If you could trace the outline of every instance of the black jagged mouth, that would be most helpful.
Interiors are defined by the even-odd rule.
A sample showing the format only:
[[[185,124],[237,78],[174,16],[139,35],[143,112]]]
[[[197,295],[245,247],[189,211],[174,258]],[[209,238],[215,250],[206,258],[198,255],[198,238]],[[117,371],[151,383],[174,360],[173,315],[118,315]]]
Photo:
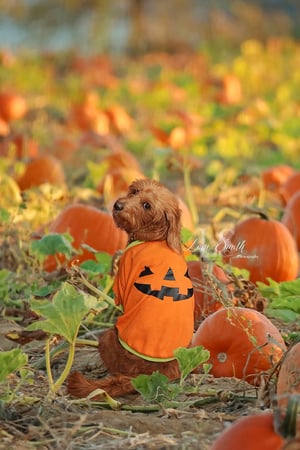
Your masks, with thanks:
[[[173,287],[163,286],[162,285],[160,290],[152,290],[150,284],[134,283],[134,286],[141,292],[147,295],[152,296],[161,300],[163,300],[165,296],[166,297],[170,297],[175,301],[179,301],[188,299],[192,297],[193,295],[193,288],[188,288],[187,294],[181,294],[178,287]]]

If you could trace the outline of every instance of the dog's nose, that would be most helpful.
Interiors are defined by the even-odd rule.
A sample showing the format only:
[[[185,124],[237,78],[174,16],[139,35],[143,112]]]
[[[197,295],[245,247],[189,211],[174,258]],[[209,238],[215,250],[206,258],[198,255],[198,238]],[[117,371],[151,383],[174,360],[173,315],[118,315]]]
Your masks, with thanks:
[[[113,208],[115,211],[119,211],[123,210],[123,204],[119,201],[118,200],[114,203]]]

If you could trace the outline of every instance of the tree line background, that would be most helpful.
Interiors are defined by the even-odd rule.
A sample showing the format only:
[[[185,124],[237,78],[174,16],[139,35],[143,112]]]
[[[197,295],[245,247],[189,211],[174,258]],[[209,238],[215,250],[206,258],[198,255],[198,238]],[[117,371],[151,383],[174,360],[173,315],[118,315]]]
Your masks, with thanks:
[[[271,35],[276,36],[290,35],[296,38],[300,36],[300,0],[254,0],[250,1],[232,0],[63,0],[0,0],[0,38],[1,46],[13,50],[21,50],[28,49],[48,51],[71,49],[81,50],[88,53],[99,52],[122,53],[126,52],[137,53],[154,50],[174,51],[180,49],[195,49],[212,42],[221,46],[235,45],[245,39],[253,38],[262,40]]]

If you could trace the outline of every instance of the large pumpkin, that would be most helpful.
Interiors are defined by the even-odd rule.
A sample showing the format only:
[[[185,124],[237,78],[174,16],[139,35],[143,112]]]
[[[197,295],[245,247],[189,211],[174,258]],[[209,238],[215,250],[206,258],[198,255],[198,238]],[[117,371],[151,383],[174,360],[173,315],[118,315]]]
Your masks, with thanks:
[[[280,369],[277,382],[277,387],[278,403],[281,405],[285,405],[287,402],[289,396],[293,394],[300,394],[300,342],[298,342],[291,346],[284,356]]]
[[[224,431],[212,445],[211,450],[283,450],[285,441],[283,437],[277,432],[274,426],[274,417],[273,412],[268,412],[244,417],[239,419],[231,426]]]
[[[293,236],[296,242],[298,250],[300,251],[300,191],[292,196],[286,205],[284,214],[282,218],[282,222],[289,230]]]
[[[73,204],[64,209],[50,225],[48,229],[49,233],[68,233],[72,236],[74,240],[72,244],[76,249],[80,249],[80,254],[73,257],[68,263],[71,264],[75,262],[78,264],[86,260],[95,258],[93,253],[82,247],[85,244],[100,252],[105,252],[113,256],[116,251],[125,248],[128,238],[127,234],[116,226],[111,215],[96,208],[88,205],[78,204]],[[57,265],[55,258],[51,256],[46,259],[44,267],[48,272],[56,269]],[[65,258],[62,254],[59,257],[60,262],[64,262]]]
[[[219,243],[218,249],[222,254],[224,261],[236,267],[249,270],[249,279],[254,283],[258,281],[268,283],[268,277],[278,282],[293,280],[297,277],[299,265],[297,249],[295,241],[287,227],[279,221],[267,218],[264,214],[260,213],[260,217],[251,217],[237,224],[231,233]]]
[[[286,347],[284,342],[278,330],[267,317],[255,310],[239,307],[232,307],[228,308],[223,308],[208,316],[200,325],[193,338],[192,346],[201,345],[210,351],[210,358],[209,363],[212,363],[211,373],[216,377],[235,377],[240,379],[244,379],[250,383],[258,385],[263,377],[280,359]]]
[[[221,267],[215,264],[208,267],[207,264],[201,261],[194,261],[187,261],[188,271],[193,284],[195,301],[194,316],[194,320],[195,326],[198,326],[200,321],[210,314],[223,307],[222,303],[216,295],[214,288],[215,284],[213,282],[214,278],[223,285],[226,291],[228,288],[228,284],[230,281]],[[232,295],[228,290],[228,296]]]
[[[26,190],[33,187],[38,186],[42,184],[47,183],[58,185],[64,184],[65,180],[65,176],[64,171],[61,164],[59,160],[54,157],[50,155],[41,155],[43,156],[38,156],[29,161],[26,165],[23,174],[16,180],[21,190]]]

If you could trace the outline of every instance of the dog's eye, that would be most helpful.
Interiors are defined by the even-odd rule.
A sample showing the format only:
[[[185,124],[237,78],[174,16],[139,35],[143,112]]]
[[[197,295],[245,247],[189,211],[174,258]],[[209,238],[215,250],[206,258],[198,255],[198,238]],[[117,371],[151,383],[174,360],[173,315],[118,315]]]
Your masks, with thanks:
[[[135,195],[140,191],[137,189],[132,189],[130,193],[131,195]]]
[[[143,208],[146,209],[150,209],[151,207],[151,206],[148,202],[144,202],[143,204]]]

